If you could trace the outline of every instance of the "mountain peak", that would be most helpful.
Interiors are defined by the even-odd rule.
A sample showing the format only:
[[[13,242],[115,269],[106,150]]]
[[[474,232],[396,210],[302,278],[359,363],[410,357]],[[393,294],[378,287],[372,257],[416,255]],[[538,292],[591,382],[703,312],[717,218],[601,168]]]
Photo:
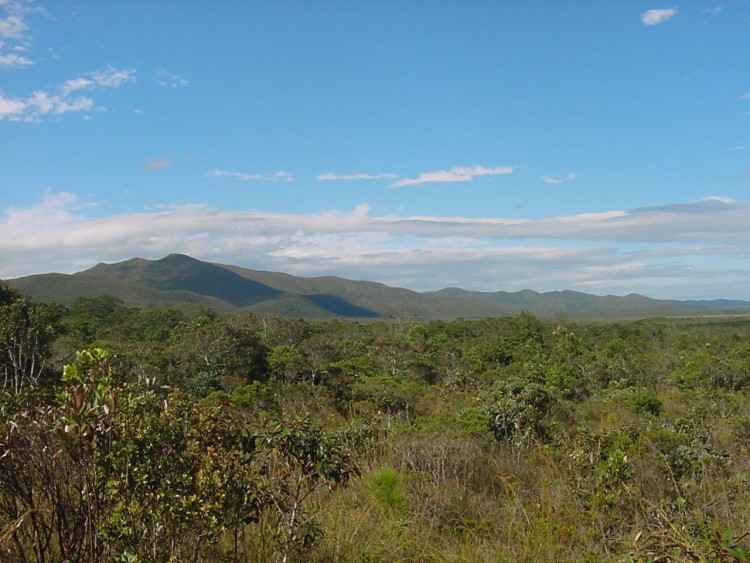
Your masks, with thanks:
[[[189,262],[196,263],[201,262],[194,258],[184,254],[176,253],[171,253],[166,256],[156,261],[158,262],[167,263],[185,263]]]

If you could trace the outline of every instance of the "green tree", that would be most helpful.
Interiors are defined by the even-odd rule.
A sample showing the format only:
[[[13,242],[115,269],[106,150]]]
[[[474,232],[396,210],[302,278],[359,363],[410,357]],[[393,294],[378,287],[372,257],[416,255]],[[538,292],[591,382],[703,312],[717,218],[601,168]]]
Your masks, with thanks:
[[[306,418],[299,418],[288,423],[280,422],[262,437],[271,460],[275,478],[272,504],[274,509],[271,521],[284,563],[290,559],[301,560],[302,555],[322,532],[314,519],[315,514],[306,507],[306,500],[323,489],[331,489],[345,484],[353,477],[359,474],[359,469],[344,440],[335,434],[326,432]]]
[[[536,439],[547,439],[547,428],[545,424],[545,419],[552,404],[552,399],[544,386],[538,383],[516,379],[507,381],[496,382],[485,396],[484,412],[490,417],[489,426],[497,441],[502,442],[509,442],[518,446],[529,445]]]
[[[19,393],[24,387],[36,387],[47,370],[47,363],[51,355],[51,346],[59,331],[59,322],[61,314],[59,307],[33,304],[27,297],[22,296],[0,282],[0,382],[4,390]]]
[[[230,392],[237,387],[254,381],[267,379],[266,347],[257,331],[254,318],[250,316],[238,316],[219,319],[200,317],[190,322],[179,325],[174,332],[168,353],[171,358],[172,382],[181,388],[190,390],[195,394],[202,397],[215,390],[224,390]]]

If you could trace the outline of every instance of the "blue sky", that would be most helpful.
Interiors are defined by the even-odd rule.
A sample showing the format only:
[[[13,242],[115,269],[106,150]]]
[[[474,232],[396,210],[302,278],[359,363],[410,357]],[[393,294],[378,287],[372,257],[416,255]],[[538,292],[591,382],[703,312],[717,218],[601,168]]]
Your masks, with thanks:
[[[359,2],[355,1],[207,2],[105,2],[0,0],[0,279],[53,271],[67,273],[136,256],[155,259],[176,251],[205,260],[305,276],[336,275],[425,291],[454,286],[483,291],[571,289],[599,294],[639,293],[660,298],[750,298],[750,3],[744,0],[683,2]]]

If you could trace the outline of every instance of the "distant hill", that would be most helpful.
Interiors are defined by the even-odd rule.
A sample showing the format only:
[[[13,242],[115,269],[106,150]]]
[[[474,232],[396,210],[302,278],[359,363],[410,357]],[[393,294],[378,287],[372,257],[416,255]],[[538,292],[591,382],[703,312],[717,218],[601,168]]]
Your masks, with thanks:
[[[526,310],[542,317],[553,315],[582,316],[586,317],[639,318],[649,316],[692,315],[725,310],[734,310],[750,307],[750,302],[736,301],[729,302],[721,300],[715,302],[705,301],[685,301],[652,299],[638,294],[631,294],[624,296],[598,296],[569,290],[540,293],[530,290],[524,290],[512,293],[502,291],[496,292],[474,292],[452,288],[439,291],[435,295],[468,296],[491,303],[498,303],[521,310]],[[746,309],[745,313],[750,313],[750,309]]]
[[[331,276],[307,278],[200,261],[185,255],[171,254],[159,260],[133,259],[113,264],[99,264],[90,269],[73,274],[42,274],[7,280],[11,286],[37,301],[69,305],[78,297],[110,295],[122,300],[130,307],[153,308],[174,308],[189,312],[208,307],[222,313],[245,311],[261,314],[266,313],[317,320],[336,318],[372,319],[376,318],[433,319],[480,318],[490,316],[505,316],[527,311],[541,318],[553,318],[561,315],[577,319],[632,319],[645,317],[729,314],[750,314],[750,302],[731,300],[697,301],[657,300],[635,294],[624,296],[599,296],[572,291],[540,293],[529,290],[514,292],[478,292],[452,288],[422,293],[366,281],[353,281]]]

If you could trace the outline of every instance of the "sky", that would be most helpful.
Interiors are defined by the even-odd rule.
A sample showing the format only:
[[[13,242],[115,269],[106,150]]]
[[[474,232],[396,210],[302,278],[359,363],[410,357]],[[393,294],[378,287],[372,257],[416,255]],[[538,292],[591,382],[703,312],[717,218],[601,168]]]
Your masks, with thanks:
[[[50,272],[73,273],[101,263],[182,253],[208,261],[304,276],[332,275],[424,291],[453,287],[482,291],[575,290],[600,295],[637,293],[661,299],[750,299],[750,8],[748,0],[640,1],[425,1],[291,0],[249,2],[173,0],[150,1],[0,0],[0,279]]]

